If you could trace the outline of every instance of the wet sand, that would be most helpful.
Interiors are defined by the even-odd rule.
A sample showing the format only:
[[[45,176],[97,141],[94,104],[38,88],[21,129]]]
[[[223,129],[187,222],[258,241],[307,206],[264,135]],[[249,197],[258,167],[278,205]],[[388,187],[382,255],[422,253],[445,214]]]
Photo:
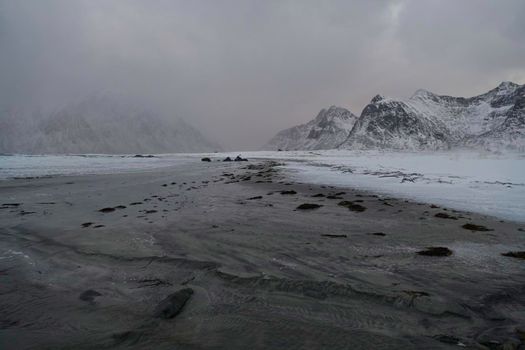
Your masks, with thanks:
[[[132,174],[79,176],[0,181],[0,349],[423,349],[452,349],[461,346],[472,349],[517,348],[525,341],[525,260],[502,253],[525,251],[525,224],[387,197],[354,189],[293,183],[271,162],[196,162],[183,166]]]

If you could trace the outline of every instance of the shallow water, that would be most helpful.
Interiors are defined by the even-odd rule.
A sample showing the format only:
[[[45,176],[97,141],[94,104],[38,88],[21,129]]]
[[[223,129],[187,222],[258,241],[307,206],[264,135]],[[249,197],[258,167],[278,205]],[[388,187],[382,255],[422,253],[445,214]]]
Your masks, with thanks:
[[[65,175],[108,174],[139,171],[147,169],[153,169],[171,166],[187,161],[187,158],[183,156],[171,156],[167,155],[157,156],[150,158],[141,158],[130,155],[18,155],[13,155],[11,156],[0,156],[0,181],[11,178],[42,177]]]

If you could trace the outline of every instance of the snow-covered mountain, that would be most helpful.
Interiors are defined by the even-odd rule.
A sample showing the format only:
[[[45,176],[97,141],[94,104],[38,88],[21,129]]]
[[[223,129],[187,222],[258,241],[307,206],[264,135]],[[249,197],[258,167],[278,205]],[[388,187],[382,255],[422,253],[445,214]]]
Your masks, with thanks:
[[[327,109],[322,109],[319,113],[316,118],[307,123],[283,130],[273,137],[263,148],[266,150],[304,150],[327,149],[335,148],[347,139],[349,133],[357,119],[355,115],[346,109],[340,107],[332,106]]]
[[[29,118],[26,114],[9,111],[0,114],[0,153],[51,154],[76,153],[106,153],[110,154],[139,153],[201,152],[220,150],[219,146],[205,139],[202,134],[181,119],[166,118],[121,99],[104,96],[93,96],[79,103],[67,106],[54,113],[46,115],[33,115]]]
[[[497,87],[484,94],[469,98],[436,95],[424,90],[418,90],[413,96],[404,100],[385,98],[378,95],[367,105],[345,141],[339,147],[346,149],[381,148],[396,149],[442,149],[462,147],[473,147],[477,148],[525,150],[525,85],[520,85],[509,82],[503,82]]]

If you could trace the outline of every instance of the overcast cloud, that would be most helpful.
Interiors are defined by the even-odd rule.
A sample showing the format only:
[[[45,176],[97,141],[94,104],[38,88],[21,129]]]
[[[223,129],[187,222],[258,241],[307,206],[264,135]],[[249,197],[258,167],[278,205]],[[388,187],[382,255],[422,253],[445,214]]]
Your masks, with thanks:
[[[182,117],[228,148],[257,149],[279,130],[312,119],[321,108],[331,105],[343,106],[358,114],[376,93],[397,97],[407,97],[420,87],[441,94],[470,96],[487,91],[506,79],[525,84],[525,1],[451,0],[347,1],[241,1],[213,0],[206,1],[122,0],[0,0],[0,105],[53,108],[96,92],[108,92],[141,97],[146,104],[167,114]]]

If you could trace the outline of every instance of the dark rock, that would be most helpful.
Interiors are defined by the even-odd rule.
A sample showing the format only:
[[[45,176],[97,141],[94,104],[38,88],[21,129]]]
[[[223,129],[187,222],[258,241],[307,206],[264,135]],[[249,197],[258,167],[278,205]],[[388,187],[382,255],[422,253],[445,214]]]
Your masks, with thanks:
[[[109,213],[115,211],[115,208],[109,207],[101,209],[98,211],[104,213]]]
[[[238,156],[233,160],[236,161],[248,161],[248,159],[240,157],[240,155]]]
[[[330,199],[341,199],[343,198],[336,195],[329,195],[325,198]]]
[[[156,210],[146,210],[145,213],[148,214],[155,213],[158,211]]]
[[[440,212],[434,215],[434,216],[438,218],[448,219],[457,220],[458,218],[456,217],[443,212]]]
[[[453,252],[449,249],[445,247],[427,247],[427,249],[417,252],[418,255],[429,256],[448,256],[452,255]]]
[[[95,298],[102,295],[102,294],[94,290],[90,289],[81,293],[79,297],[80,300],[89,302],[93,302]]]
[[[105,225],[100,224],[92,227],[96,228],[100,228],[105,227]]]
[[[363,206],[359,204],[356,204],[350,201],[342,201],[337,204],[340,206],[342,206],[347,208],[352,211],[357,212],[362,212],[366,210],[366,207]]]
[[[516,258],[521,259],[525,259],[525,251],[510,251],[512,252],[502,253],[503,256]]]
[[[119,205],[114,208],[116,209],[124,209],[127,207],[123,205]]]
[[[128,204],[132,206],[144,204],[141,202],[134,202],[132,203]]]
[[[284,190],[279,192],[283,195],[292,195],[297,194],[297,192],[293,190]]]
[[[325,195],[321,193],[317,194],[310,196],[314,198],[325,197]]]
[[[305,203],[298,206],[297,209],[302,210],[308,210],[317,209],[321,207],[322,207],[322,205],[309,203]]]
[[[31,211],[27,211],[23,210],[18,214],[22,216],[26,215],[35,214],[36,212]]]
[[[135,158],[153,158],[156,156],[150,155],[144,155],[138,154],[133,157]]]
[[[206,162],[211,162],[211,159],[209,157],[205,157],[201,159],[201,161]]]
[[[478,225],[469,223],[462,225],[462,228],[473,231],[482,231],[484,232],[489,231],[493,231],[493,229],[490,229],[482,225]]]
[[[368,235],[381,236],[386,236],[386,234],[382,232],[374,232],[372,233],[368,233]]]
[[[166,319],[170,319],[178,315],[182,310],[184,306],[193,294],[193,290],[190,288],[185,288],[171,294],[163,300],[158,304],[154,311],[154,317],[159,318]]]
[[[227,157],[222,161],[225,162],[230,162],[233,160],[229,157]]]
[[[92,223],[90,222],[85,222],[87,223],[83,223],[80,225],[84,228],[86,228],[92,225]]]
[[[321,234],[321,236],[331,238],[347,238],[347,235],[345,234]]]
[[[251,197],[246,200],[252,200],[261,199],[264,197],[260,196],[254,196],[256,197]]]

